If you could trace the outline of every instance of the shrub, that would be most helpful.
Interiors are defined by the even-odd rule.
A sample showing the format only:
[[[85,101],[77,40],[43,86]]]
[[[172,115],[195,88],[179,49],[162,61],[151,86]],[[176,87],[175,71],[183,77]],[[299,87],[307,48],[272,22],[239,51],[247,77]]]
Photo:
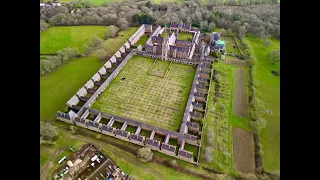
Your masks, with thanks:
[[[169,161],[169,164],[173,167],[177,168],[178,166],[178,164],[176,160],[173,160]]]
[[[267,122],[262,118],[260,117],[254,121],[250,121],[250,127],[256,132],[261,132],[261,130],[265,128],[267,124]]]
[[[150,148],[144,147],[143,147],[139,149],[137,154],[137,158],[138,157],[140,161],[145,162],[151,161],[153,156],[153,154]]]
[[[212,161],[213,153],[213,149],[210,147],[206,147],[204,154],[204,157],[203,155],[205,162],[210,163]]]
[[[101,139],[102,135],[101,134],[97,134],[96,137],[97,139]]]

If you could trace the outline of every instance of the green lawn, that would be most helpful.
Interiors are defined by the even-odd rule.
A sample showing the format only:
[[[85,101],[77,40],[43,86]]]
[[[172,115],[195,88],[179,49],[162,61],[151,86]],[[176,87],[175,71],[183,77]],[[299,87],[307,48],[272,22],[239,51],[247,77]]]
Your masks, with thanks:
[[[148,75],[147,72],[155,60],[140,56],[133,56],[132,58],[120,73],[106,89],[97,101],[93,104],[92,108],[96,108],[109,113],[137,120],[165,128],[176,131],[179,129],[185,108],[195,72],[195,66],[173,63],[166,77],[164,78]],[[167,64],[166,68],[169,64],[169,62],[158,62],[161,64]],[[121,80],[122,76],[126,78],[125,80]]]
[[[141,46],[144,47],[145,47],[145,44],[149,38],[147,35],[143,35],[135,44],[135,46],[143,45]]]
[[[133,155],[123,150],[103,142],[90,138],[86,136],[81,136],[77,136],[87,138],[89,143],[93,143],[102,148],[104,153],[117,163],[125,173],[132,173],[132,176],[136,179],[148,180],[151,179],[168,179],[173,180],[177,179],[179,180],[200,179],[184,173],[177,172],[176,170],[151,162],[145,163],[139,162],[137,158]],[[183,167],[192,171],[198,173],[204,174],[211,177],[215,177],[213,173],[209,173],[200,166],[196,166],[192,164],[172,157],[156,151],[153,151],[154,156],[168,161],[175,159],[180,167]],[[113,137],[102,134],[100,141],[104,139],[110,141],[138,150],[138,149],[142,147]],[[58,121],[54,123],[61,129],[69,128],[67,127],[70,125],[63,122]],[[97,134],[101,134],[84,128],[78,127],[80,130],[92,135],[95,137]],[[66,136],[62,138],[66,140]]]
[[[179,40],[181,40],[192,41],[193,35],[194,34],[186,33],[180,33],[178,39]]]
[[[267,59],[267,53],[273,50],[280,50],[280,41],[275,39],[271,39],[273,44],[265,50],[261,42],[256,38],[249,36],[248,38],[254,51],[254,54],[256,58],[256,80],[258,80],[260,85],[257,88],[257,97],[261,99],[264,103],[266,109],[272,109],[272,115],[270,115],[264,111],[263,118],[267,121],[267,125],[265,129],[263,129],[260,135],[262,145],[263,153],[264,151],[263,158],[264,168],[269,171],[280,170],[280,76],[275,76],[270,72],[273,70],[280,71],[280,64],[272,65]]]
[[[93,75],[102,67],[103,63],[99,61],[97,57],[95,57],[94,52],[88,57],[71,60],[49,73],[44,76],[40,76],[40,120],[48,120],[54,116],[58,110],[62,109],[66,104],[66,103]],[[120,32],[118,38],[110,38],[103,42],[104,49],[110,56],[114,54],[129,38],[137,29],[137,27],[131,27],[124,31]]]
[[[201,148],[201,155],[203,155],[207,146],[207,134],[209,129],[213,129],[214,133],[213,144],[213,159],[211,163],[206,163],[203,158],[199,165],[223,172],[233,172],[233,160],[232,153],[233,155],[232,144],[232,127],[238,124],[238,119],[234,119],[230,118],[233,113],[232,105],[233,101],[232,97],[233,95],[233,77],[234,67],[230,65],[227,65],[220,61],[217,62],[213,64],[214,68],[215,69],[225,73],[223,76],[220,72],[220,82],[221,86],[219,92],[222,92],[223,89],[225,97],[219,97],[218,102],[214,104],[215,89],[215,85],[214,81],[211,82],[208,103],[208,112],[205,120],[206,126],[204,130],[204,135],[203,144]],[[223,116],[214,114],[217,112],[221,113],[225,112]],[[225,110],[221,110],[223,105]],[[227,127],[227,130],[223,129]],[[222,148],[220,150],[219,146]]]
[[[115,54],[114,53],[118,51],[120,47],[124,45],[128,40],[136,31],[139,28],[137,27],[129,27],[127,30],[119,32],[119,36],[115,38],[108,38],[108,39],[104,41],[102,45],[104,50],[106,51],[107,55],[107,56],[111,56]],[[90,55],[91,56],[95,56],[96,58],[96,51],[93,51]]]
[[[40,120],[48,120],[54,116],[58,110],[60,110],[65,106],[67,101],[99,70],[102,66],[104,64],[94,57],[88,57],[84,58],[80,58],[71,60],[57,69],[45,75],[40,77]]]
[[[107,26],[54,26],[41,33],[40,34],[40,54],[55,54],[57,51],[67,47],[77,47],[80,52],[83,52],[83,45],[84,43],[88,44],[89,40],[95,35],[96,35],[102,38],[106,30]]]

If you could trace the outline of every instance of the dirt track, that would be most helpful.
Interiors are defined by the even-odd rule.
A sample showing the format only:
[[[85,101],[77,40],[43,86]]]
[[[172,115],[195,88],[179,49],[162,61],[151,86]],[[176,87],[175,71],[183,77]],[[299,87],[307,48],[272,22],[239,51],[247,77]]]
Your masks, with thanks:
[[[234,74],[234,96],[233,111],[235,115],[242,117],[246,117],[248,116],[247,103],[246,81],[246,74],[245,70],[236,68]]]
[[[245,60],[241,60],[236,58],[228,58],[228,60],[224,61],[224,64],[226,64],[242,67],[246,67],[247,66],[247,62]]]
[[[245,173],[254,173],[255,171],[254,148],[253,143],[253,135],[252,133],[245,130],[243,130],[239,128],[233,128],[233,141],[234,161],[235,171]]]

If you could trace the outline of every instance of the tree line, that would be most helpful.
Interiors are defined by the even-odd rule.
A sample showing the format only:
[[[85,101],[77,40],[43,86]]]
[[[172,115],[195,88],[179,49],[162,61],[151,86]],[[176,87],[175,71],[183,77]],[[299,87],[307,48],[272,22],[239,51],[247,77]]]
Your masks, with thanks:
[[[245,6],[219,6],[219,0],[208,0],[202,5],[200,0],[189,0],[182,3],[163,2],[159,4],[147,1],[139,2],[132,0],[125,0],[122,2],[104,3],[102,7],[78,7],[74,4],[70,4],[64,8],[63,6],[40,10],[40,32],[52,25],[115,25],[123,30],[130,26],[138,26],[142,24],[165,25],[170,25],[170,23],[178,23],[181,21],[199,28],[203,31],[211,32],[216,27],[237,31],[243,34],[250,33],[260,37],[265,36],[274,36],[280,38],[280,4],[274,4],[273,0],[246,0],[240,1],[239,5],[247,5]],[[236,0],[227,0],[226,3],[231,3]],[[261,4],[259,5],[249,5],[251,4]]]

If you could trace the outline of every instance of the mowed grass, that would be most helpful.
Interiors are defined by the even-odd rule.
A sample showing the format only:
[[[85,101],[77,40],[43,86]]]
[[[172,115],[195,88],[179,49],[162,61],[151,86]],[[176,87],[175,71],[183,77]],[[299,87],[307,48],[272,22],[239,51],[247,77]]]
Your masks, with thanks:
[[[184,33],[180,33],[178,39],[179,40],[192,41],[193,35],[194,34]]]
[[[137,46],[142,45],[142,47],[145,47],[145,44],[149,38],[147,35],[142,35],[144,36],[141,36],[139,40],[133,45]]]
[[[101,68],[103,64],[98,58],[92,57],[88,57],[84,58],[80,58],[71,60],[57,69],[45,75],[40,77],[40,120],[49,120],[55,115],[57,111],[62,109],[66,104],[66,103],[96,72]]]
[[[265,50],[262,43],[256,38],[250,35],[248,38],[254,51],[254,55],[256,58],[256,80],[259,81],[259,86],[255,89],[257,89],[257,97],[261,99],[264,103],[266,109],[271,109],[273,115],[269,115],[265,110],[262,117],[267,121],[267,125],[265,129],[263,129],[260,135],[263,152],[264,152],[263,157],[264,169],[271,171],[280,170],[280,76],[275,76],[270,72],[273,70],[280,71],[280,64],[272,65],[267,59],[267,53],[273,50],[280,50],[280,41],[275,39],[271,39],[273,44]]]
[[[97,101],[93,104],[92,108],[96,108],[102,111],[140,121],[157,126],[175,131],[179,129],[195,72],[195,66],[173,63],[166,77],[164,78],[148,75],[147,73],[154,61],[153,59],[140,56],[133,56],[124,68],[103,93]],[[125,80],[121,80],[124,76]],[[171,62],[164,62],[169,64]]]
[[[81,52],[83,52],[83,43],[88,44],[89,40],[95,35],[101,38],[103,38],[103,36],[107,28],[107,26],[54,26],[41,33],[40,34],[40,54],[55,54],[57,51],[67,47],[76,47]]]
[[[95,57],[93,52],[89,57],[76,59],[70,61],[53,71],[49,73],[44,76],[40,77],[40,120],[48,120],[54,116],[58,110],[60,110],[65,106],[67,101],[94,75],[102,66],[104,62],[99,61],[97,57]],[[118,38],[110,38],[103,42],[104,49],[110,56],[114,54],[127,40],[137,29],[137,27],[131,27],[124,31],[120,32]]]

